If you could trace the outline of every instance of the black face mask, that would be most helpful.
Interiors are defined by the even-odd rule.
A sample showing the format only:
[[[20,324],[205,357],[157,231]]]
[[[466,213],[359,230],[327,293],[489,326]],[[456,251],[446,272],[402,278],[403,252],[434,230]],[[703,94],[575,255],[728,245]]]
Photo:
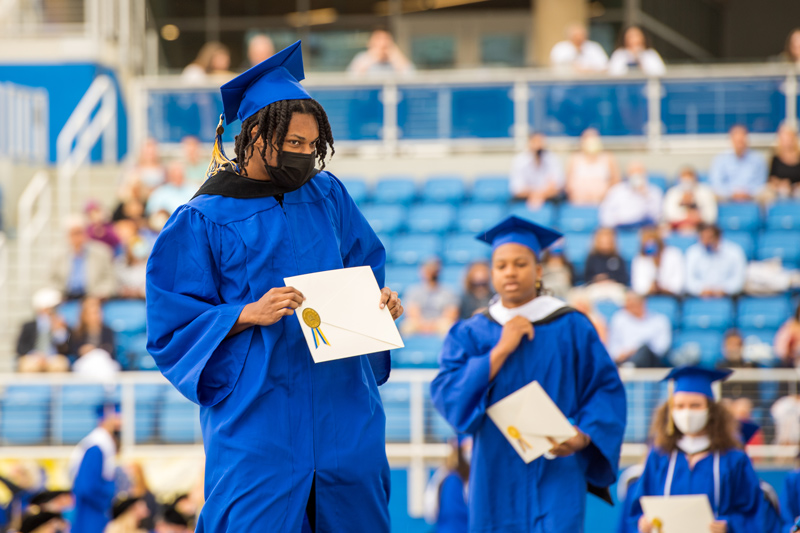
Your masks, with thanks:
[[[316,150],[310,154],[304,154],[284,151],[279,155],[280,163],[278,167],[267,165],[266,168],[272,183],[286,192],[290,192],[300,188],[310,179],[319,172],[315,167],[316,157]]]

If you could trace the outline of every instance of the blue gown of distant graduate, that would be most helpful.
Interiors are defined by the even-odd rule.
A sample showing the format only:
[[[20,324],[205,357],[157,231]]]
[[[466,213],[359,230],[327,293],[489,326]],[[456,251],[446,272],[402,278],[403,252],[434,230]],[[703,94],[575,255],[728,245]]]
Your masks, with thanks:
[[[784,490],[781,496],[780,503],[780,507],[783,526],[782,531],[789,532],[791,531],[795,523],[800,517],[800,470],[796,470],[786,474],[784,482]]]
[[[388,532],[389,469],[385,451],[385,417],[377,386],[387,380],[390,368],[389,352],[314,364],[296,316],[287,316],[270,326],[251,328],[225,339],[246,304],[256,301],[273,287],[284,287],[284,277],[346,267],[370,265],[381,287],[384,281],[385,250],[338,178],[322,171],[297,190],[285,194],[282,204],[273,196],[244,198],[202,193],[172,215],[156,243],[147,268],[148,348],[162,372],[188,399],[199,404],[206,456],[205,502],[196,532],[259,531],[299,533],[314,479],[317,532]],[[256,189],[265,185],[223,171],[213,179],[231,178]]]
[[[720,484],[719,507],[715,504],[714,473],[714,455],[710,454],[696,463],[693,469],[689,468],[686,455],[681,452],[677,453],[673,478],[670,491],[670,495],[697,495],[706,494],[717,519],[727,521],[727,533],[750,533],[763,531],[763,521],[760,507],[763,497],[757,476],[746,453],[740,450],[735,449],[720,453]],[[629,520],[631,525],[636,524],[643,513],[638,499],[642,496],[664,496],[670,460],[670,454],[655,448],[649,453],[643,474],[636,485],[636,502],[630,511]]]
[[[458,432],[473,434],[474,440],[471,467],[469,507],[470,532],[539,533],[578,533],[584,530],[585,498],[588,483],[598,487],[607,487],[615,482],[626,417],[625,393],[618,372],[588,319],[580,313],[567,309],[553,318],[534,322],[535,334],[532,342],[525,338],[505,362],[493,380],[489,380],[490,352],[500,339],[503,326],[482,313],[457,323],[446,337],[440,358],[440,371],[431,386],[433,404]],[[488,407],[534,380],[539,382],[561,411],[593,441],[587,448],[571,456],[549,460],[542,457],[526,465],[485,412]],[[553,298],[544,296],[533,300],[554,309],[564,305]]]
[[[443,481],[439,489],[439,510],[436,528],[436,533],[464,533],[468,532],[468,509],[465,497],[465,490],[464,483],[460,476],[457,472],[451,472]]]
[[[83,533],[103,533],[111,517],[112,502],[115,495],[115,468],[113,461],[115,450],[111,437],[104,429],[96,428],[78,445],[71,459],[70,471],[74,477],[72,491],[75,497],[74,518],[71,525],[71,531]]]

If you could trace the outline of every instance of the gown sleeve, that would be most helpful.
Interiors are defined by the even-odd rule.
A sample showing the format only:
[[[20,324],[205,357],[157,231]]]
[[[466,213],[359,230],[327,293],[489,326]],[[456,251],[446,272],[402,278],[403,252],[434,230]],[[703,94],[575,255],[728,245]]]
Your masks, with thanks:
[[[800,499],[797,492],[798,476],[798,472],[792,472],[786,475],[784,482],[785,484],[784,490],[781,496],[780,505],[782,524],[781,533],[789,533],[797,518],[800,514]]]
[[[455,324],[445,339],[439,361],[439,372],[431,384],[431,396],[433,404],[442,415],[458,432],[474,434],[480,426],[485,416],[490,386],[490,352],[474,355],[469,353],[467,347],[474,344],[469,337],[468,326],[462,321]]]
[[[86,450],[76,475],[73,487],[73,492],[77,498],[93,507],[100,512],[106,512],[114,496],[115,488],[114,482],[105,480],[102,476],[103,462],[103,454],[99,447],[93,446]]]
[[[587,482],[598,487],[609,487],[616,479],[626,420],[626,401],[624,388],[617,369],[599,338],[594,328],[585,316],[574,313],[576,347],[580,358],[577,366],[578,378],[578,410],[575,417],[575,423],[580,430],[591,438],[591,444],[577,455],[585,471]]]
[[[185,396],[193,402],[206,407],[219,403],[231,392],[242,370],[252,336],[253,327],[225,339],[244,308],[244,304],[227,304],[222,302],[218,291],[219,273],[214,255],[221,249],[221,240],[230,236],[190,206],[182,206],[172,217],[158,238],[148,262],[146,289],[147,315],[147,348],[165,377]]]
[[[626,501],[630,500],[630,506],[626,505],[624,519],[627,531],[634,532],[638,532],[638,522],[643,513],[640,501],[641,496],[659,495],[663,494],[663,490],[659,490],[656,486],[658,482],[662,459],[655,451],[651,450],[648,455],[642,475],[629,489]]]
[[[347,191],[344,185],[335,177],[331,175],[332,183],[332,194],[335,195],[339,219],[334,222],[340,229],[340,251],[344,267],[370,266],[380,287],[384,288],[385,278],[385,265],[386,253],[383,245]],[[381,385],[388,380],[391,367],[390,351],[385,351],[372,354],[368,356],[377,384]]]
[[[763,525],[761,521],[760,504],[767,504],[762,494],[758,478],[749,459],[745,454],[741,453],[730,465],[731,472],[730,477],[730,500],[725,508],[728,513],[719,515],[717,519],[727,521],[728,533],[750,533],[763,530]]]

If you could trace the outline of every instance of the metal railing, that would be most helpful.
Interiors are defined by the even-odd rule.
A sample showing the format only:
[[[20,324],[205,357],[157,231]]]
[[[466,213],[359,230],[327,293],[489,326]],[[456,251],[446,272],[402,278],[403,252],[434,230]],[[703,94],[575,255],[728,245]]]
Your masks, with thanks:
[[[40,87],[29,87],[5,82],[0,84],[0,156],[5,156],[17,162],[23,162],[37,164],[43,164],[48,161],[49,133],[49,97],[47,91]]]
[[[17,259],[18,263],[17,274],[17,284],[18,296],[24,299],[31,293],[31,271],[33,267],[33,254],[38,243],[44,249],[48,249],[50,236],[49,228],[52,214],[52,188],[49,175],[46,171],[39,171],[33,177],[18,199],[17,246]]]

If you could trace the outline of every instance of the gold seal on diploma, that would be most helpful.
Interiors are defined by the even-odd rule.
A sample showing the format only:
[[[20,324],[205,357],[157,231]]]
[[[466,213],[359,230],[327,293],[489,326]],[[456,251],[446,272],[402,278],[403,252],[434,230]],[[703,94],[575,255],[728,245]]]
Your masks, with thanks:
[[[321,320],[319,314],[315,310],[310,308],[306,308],[302,313],[302,317],[306,325],[313,329],[313,328],[317,328],[321,325]]]
[[[507,433],[511,438],[516,440],[523,451],[526,451],[527,448],[532,448],[529,442],[523,437],[518,429],[514,426],[509,426],[507,429]]]

